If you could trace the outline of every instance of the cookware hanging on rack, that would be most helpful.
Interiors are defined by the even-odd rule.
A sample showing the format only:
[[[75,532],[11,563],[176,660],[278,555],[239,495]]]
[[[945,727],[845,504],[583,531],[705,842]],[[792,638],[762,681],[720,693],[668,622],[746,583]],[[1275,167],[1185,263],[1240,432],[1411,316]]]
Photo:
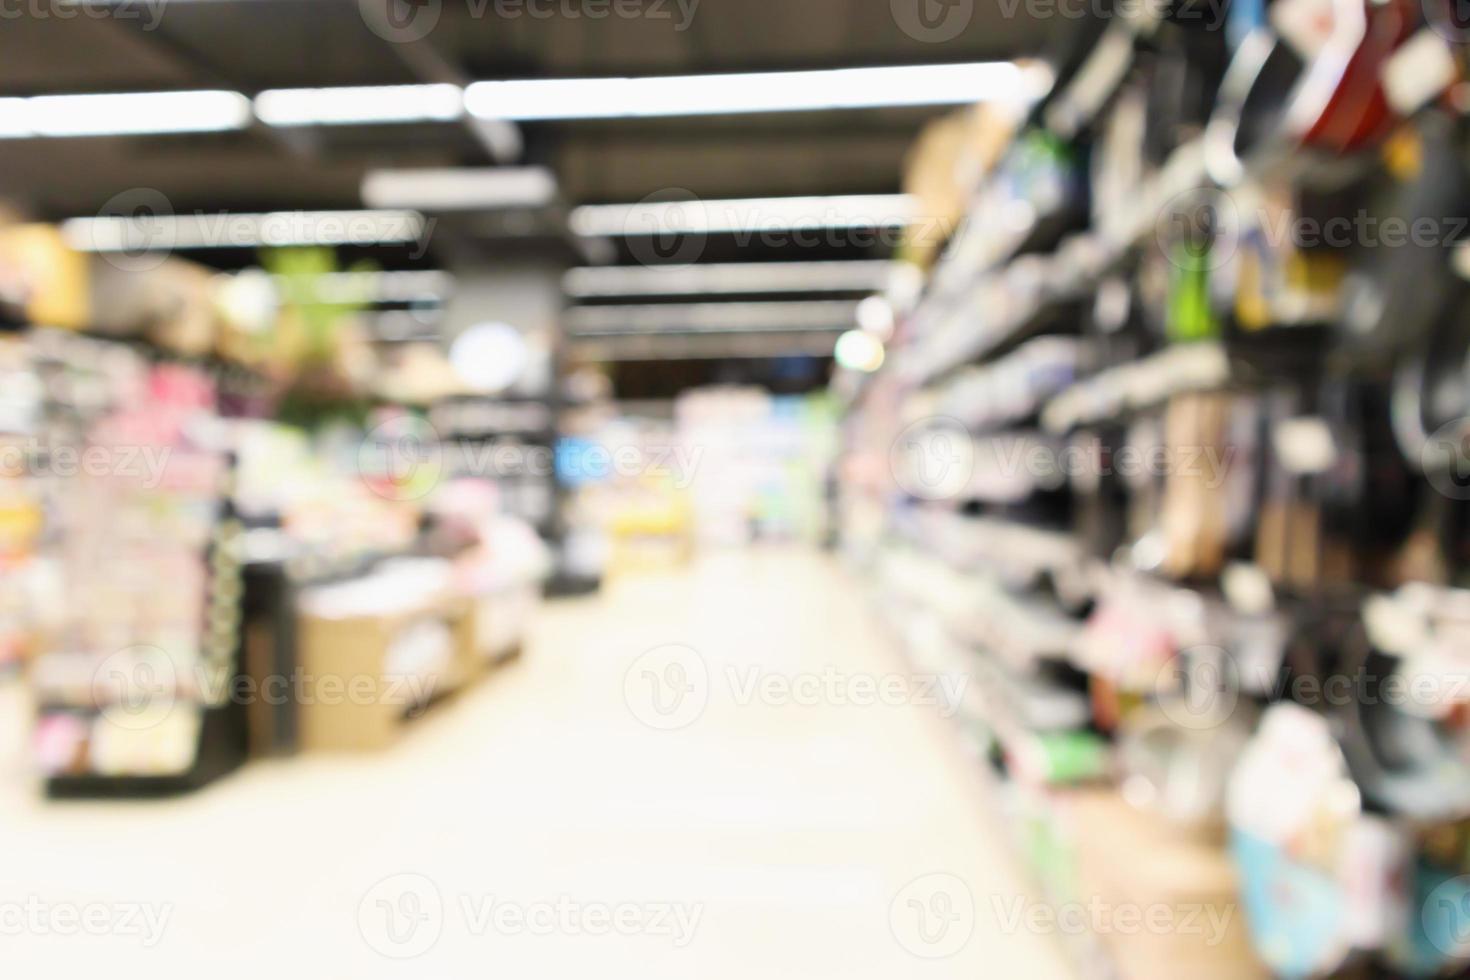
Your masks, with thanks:
[[[1470,593],[1416,585],[1392,595],[1375,596],[1364,603],[1362,628],[1348,634],[1337,669],[1346,697],[1332,697],[1330,707],[1342,726],[1341,745],[1353,775],[1368,801],[1390,813],[1428,822],[1470,818],[1470,690],[1466,690],[1466,663],[1461,651],[1470,630]]]
[[[1218,30],[1221,6],[1211,7],[1201,2],[1181,2],[1170,8],[1164,22],[1150,39],[1148,58],[1148,122],[1145,146],[1148,161],[1152,167],[1162,167],[1181,142],[1197,136],[1207,124],[1229,61],[1229,54],[1224,33]]]
[[[1452,310],[1462,306],[1467,292],[1466,282],[1454,269],[1457,250],[1470,228],[1470,174],[1466,167],[1466,130],[1463,117],[1431,108],[1398,134],[1384,152],[1386,173],[1392,183],[1374,228],[1375,234],[1348,280],[1345,308],[1346,342],[1367,358],[1430,344],[1430,335]]]
[[[1382,139],[1397,121],[1383,93],[1382,66],[1420,23],[1419,6],[1414,0],[1279,0],[1269,9],[1269,26],[1257,28],[1241,40],[1220,88],[1220,101],[1206,131],[1206,165],[1213,180],[1225,187],[1235,186],[1249,175],[1258,175],[1285,166],[1319,181],[1332,175],[1318,160],[1310,160],[1300,151],[1313,150],[1330,157],[1354,153]]]
[[[1341,376],[1329,374],[1321,384],[1317,408],[1325,437],[1331,440],[1332,462],[1316,486],[1321,525],[1322,576],[1325,585],[1361,583],[1376,587],[1392,587],[1400,574],[1394,559],[1400,556],[1415,526],[1418,484],[1394,448],[1389,422],[1388,384],[1370,375],[1352,374]]]

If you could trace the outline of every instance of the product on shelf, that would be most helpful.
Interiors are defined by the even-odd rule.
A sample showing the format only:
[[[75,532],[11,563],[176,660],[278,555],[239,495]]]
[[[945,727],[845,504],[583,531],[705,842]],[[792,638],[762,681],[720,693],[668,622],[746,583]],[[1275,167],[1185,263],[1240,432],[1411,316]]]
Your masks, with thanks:
[[[61,231],[53,226],[36,224],[0,225],[0,292],[20,311],[17,322],[73,329],[84,328],[90,321],[93,308],[89,285],[90,269],[87,257],[69,248]]]
[[[35,652],[54,617],[50,613],[56,604],[54,578],[43,550],[48,497],[46,481],[37,464],[44,458],[43,391],[31,364],[32,349],[23,339],[0,334],[0,674],[16,670]]]
[[[149,366],[137,355],[103,341],[57,340],[55,371],[46,375],[53,407],[82,441],[57,440],[48,446],[50,471],[55,480],[55,537],[61,577],[68,595],[88,597],[86,603],[71,603],[32,674],[40,708],[39,755],[55,793],[85,792],[90,781],[173,779],[182,787],[239,762],[230,695],[236,672],[240,608],[239,572],[234,550],[240,527],[227,507],[229,464],[211,381],[196,368],[167,364]],[[82,462],[72,468],[69,453]]]
[[[476,653],[489,661],[500,661],[518,653],[540,602],[542,585],[551,572],[551,553],[533,527],[521,519],[502,513],[498,490],[492,482],[466,479],[445,486],[430,502],[429,513],[433,526],[429,541],[441,550],[454,552],[453,571],[456,590],[476,603]]]
[[[1122,13],[1073,30],[1054,65],[1057,80],[972,197],[968,216],[917,294],[889,297],[899,318],[882,367],[849,387],[837,473],[844,555],[872,575],[915,663],[965,664],[988,695],[966,704],[964,731],[990,743],[999,773],[1052,845],[1035,851],[1049,888],[1166,903],[1190,886],[1218,907],[1243,906],[1247,918],[1221,947],[1101,941],[1082,950],[1123,977],[1217,976],[1450,975],[1467,967],[1464,830],[1470,811],[1463,645],[1470,552],[1465,463],[1467,137],[1464,46],[1446,43],[1444,5],[1356,0],[1280,0],[1219,10],[1189,3]],[[1005,220],[1040,201],[1029,224]]]
[[[1017,120],[1015,107],[1001,103],[987,103],[954,113],[929,125],[918,138],[906,168],[905,192],[914,195],[920,202],[919,210],[930,218],[930,226],[915,230],[905,247],[905,257],[919,266],[928,266],[938,255],[950,229],[957,227],[966,214],[971,195],[984,176],[991,171],[1013,136]]]
[[[822,508],[833,422],[825,400],[771,396],[759,390],[731,388],[689,392],[679,398],[675,411],[683,481],[689,490],[696,541],[714,544],[736,544],[761,539],[817,540],[823,533]]]

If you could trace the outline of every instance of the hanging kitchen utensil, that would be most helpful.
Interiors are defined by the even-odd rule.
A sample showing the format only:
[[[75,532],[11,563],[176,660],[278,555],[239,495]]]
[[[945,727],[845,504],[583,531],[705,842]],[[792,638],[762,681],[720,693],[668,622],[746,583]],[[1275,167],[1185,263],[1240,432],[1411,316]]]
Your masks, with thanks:
[[[1368,801],[1390,813],[1431,821],[1459,819],[1470,815],[1470,661],[1460,652],[1470,630],[1470,593],[1419,586],[1372,598],[1364,605],[1362,628],[1349,633],[1338,670],[1348,694],[1331,706],[1342,724],[1342,747],[1350,769]]]
[[[1322,438],[1331,440],[1333,455],[1330,467],[1314,480],[1312,489],[1321,513],[1322,580],[1342,584],[1357,582],[1385,588],[1394,585],[1394,558],[1413,531],[1418,510],[1419,485],[1395,449],[1389,421],[1389,394],[1387,384],[1371,377],[1352,374],[1325,378],[1319,396],[1317,417],[1325,427]]]
[[[1181,143],[1199,134],[1207,124],[1230,58],[1224,33],[1219,30],[1221,6],[1211,7],[1201,0],[1174,4],[1168,11],[1165,21],[1151,39],[1152,52],[1146,60],[1149,76],[1146,150],[1148,161],[1155,167],[1162,166]]]
[[[1206,131],[1206,164],[1212,178],[1227,188],[1240,182],[1249,172],[1262,173],[1288,162],[1304,170],[1307,163],[1299,154],[1305,148],[1339,156],[1360,150],[1383,138],[1397,121],[1383,94],[1382,65],[1419,25],[1419,8],[1415,0],[1279,0],[1269,10],[1270,27],[1257,28],[1240,42],[1220,88],[1220,101]],[[1320,166],[1311,173],[1317,179],[1326,175]]]
[[[1386,169],[1393,180],[1388,201],[1376,217],[1376,232],[1348,280],[1345,319],[1348,343],[1368,357],[1423,345],[1448,308],[1459,307],[1466,297],[1466,282],[1453,268],[1456,251],[1470,229],[1470,173],[1466,169],[1464,117],[1437,109],[1427,111],[1397,135],[1385,149]]]
[[[1432,481],[1438,473],[1456,486],[1470,487],[1461,471],[1465,455],[1460,441],[1466,434],[1464,420],[1470,416],[1470,314],[1463,301],[1470,296],[1470,289],[1461,283],[1449,288],[1456,301],[1445,305],[1436,319],[1426,343],[1402,357],[1395,372],[1391,407],[1393,431],[1400,451],[1409,465],[1430,474]]]

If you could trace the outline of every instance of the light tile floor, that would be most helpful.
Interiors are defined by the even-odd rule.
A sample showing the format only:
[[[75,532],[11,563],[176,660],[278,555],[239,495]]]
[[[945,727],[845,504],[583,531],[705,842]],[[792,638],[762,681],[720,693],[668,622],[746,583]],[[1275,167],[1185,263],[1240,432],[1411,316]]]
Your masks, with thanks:
[[[933,706],[851,703],[865,697],[864,676],[878,682],[905,669],[846,574],[826,557],[785,550],[716,554],[683,575],[647,575],[612,583],[600,597],[548,605],[521,661],[422,719],[395,750],[376,758],[311,758],[256,764],[195,797],[158,803],[46,804],[23,758],[26,706],[17,685],[0,686],[0,970],[5,976],[418,978],[561,977],[802,980],[817,978],[1064,978],[1072,974],[1053,937],[1005,930],[1006,912],[1031,895],[984,779]],[[105,902],[105,935],[63,936],[32,917]]]

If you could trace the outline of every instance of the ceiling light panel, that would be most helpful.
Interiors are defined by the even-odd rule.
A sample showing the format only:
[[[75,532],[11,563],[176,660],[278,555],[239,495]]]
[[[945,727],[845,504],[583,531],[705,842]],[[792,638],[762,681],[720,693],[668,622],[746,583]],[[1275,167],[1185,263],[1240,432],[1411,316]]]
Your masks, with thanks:
[[[254,99],[255,114],[263,123],[281,127],[446,121],[458,120],[463,114],[463,89],[453,84],[410,85],[287,89],[266,90]]]
[[[570,220],[573,232],[585,236],[628,236],[710,233],[758,233],[770,231],[833,228],[863,228],[904,227],[919,214],[918,200],[903,194],[653,202],[649,201],[627,204],[582,206],[573,211]]]
[[[1044,69],[1004,61],[933,65],[738,74],[626,78],[541,79],[476,82],[465,90],[465,106],[475,116],[516,121],[707,115],[961,104],[999,100],[1030,101],[1043,92],[1050,81]]]

